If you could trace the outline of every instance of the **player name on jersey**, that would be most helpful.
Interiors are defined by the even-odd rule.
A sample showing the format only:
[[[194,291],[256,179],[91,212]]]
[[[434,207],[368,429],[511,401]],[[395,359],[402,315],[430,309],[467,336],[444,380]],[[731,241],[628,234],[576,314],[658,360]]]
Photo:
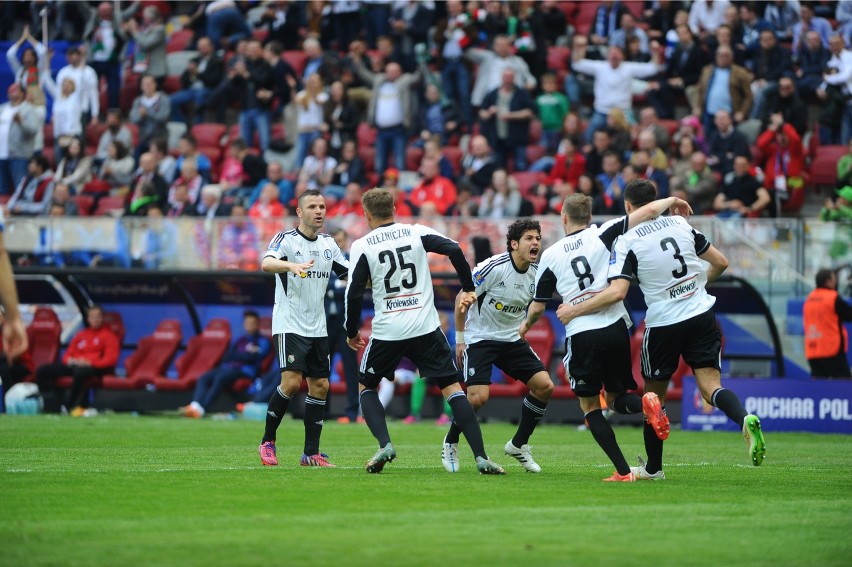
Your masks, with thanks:
[[[634,231],[637,236],[642,237],[650,235],[658,231],[671,226],[680,225],[681,223],[678,217],[660,217],[656,220],[648,222],[634,228]]]
[[[373,246],[383,242],[411,236],[411,229],[403,227],[402,228],[380,232],[371,236],[366,236],[366,242]]]

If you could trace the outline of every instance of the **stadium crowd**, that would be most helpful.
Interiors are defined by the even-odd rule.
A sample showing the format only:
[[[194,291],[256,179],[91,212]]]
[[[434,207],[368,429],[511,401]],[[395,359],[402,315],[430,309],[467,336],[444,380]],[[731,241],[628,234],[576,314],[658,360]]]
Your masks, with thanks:
[[[254,224],[294,213],[295,199],[308,188],[319,188],[329,203],[329,218],[360,214],[360,193],[376,184],[394,188],[399,214],[495,218],[558,213],[566,195],[579,191],[594,197],[594,215],[623,214],[623,187],[636,177],[653,180],[661,194],[686,198],[697,213],[734,217],[774,216],[800,210],[811,175],[808,167],[822,147],[848,144],[852,136],[852,51],[847,49],[852,28],[852,1],[694,2],[415,1],[215,2],[4,2],[0,39],[16,40],[6,53],[14,80],[0,109],[0,194],[9,215],[204,217],[248,216]],[[839,189],[848,183],[848,159],[837,164]],[[829,201],[825,217],[837,218],[846,201]],[[65,57],[66,64],[53,77],[50,59]],[[68,46],[63,54],[51,49],[56,39]]]

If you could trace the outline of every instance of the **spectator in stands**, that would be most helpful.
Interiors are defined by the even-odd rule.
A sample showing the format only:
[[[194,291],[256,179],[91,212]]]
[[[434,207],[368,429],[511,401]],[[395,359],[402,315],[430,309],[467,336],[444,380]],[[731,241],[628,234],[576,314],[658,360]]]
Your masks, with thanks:
[[[629,38],[635,37],[639,42],[639,48],[642,53],[649,54],[649,40],[648,36],[644,30],[637,26],[636,20],[634,15],[627,10],[620,16],[620,28],[613,31],[609,37],[609,45],[619,47],[623,50],[626,50]]]
[[[318,74],[324,85],[329,85],[333,82],[338,79],[339,72],[337,64],[333,57],[324,53],[320,43],[316,39],[309,37],[304,42],[302,48],[306,56],[307,56],[303,73],[302,80],[306,81],[309,76],[313,74]]]
[[[815,277],[816,289],[809,294],[804,303],[803,310],[803,323],[805,331],[804,345],[806,358],[809,364],[811,376],[821,378],[852,378],[847,358],[848,336],[844,323],[852,321],[852,307],[837,293],[837,274],[833,270],[819,269]]]
[[[777,38],[782,41],[790,41],[793,36],[793,27],[800,21],[800,5],[798,1],[780,0],[774,0],[767,4],[764,16],[776,33]]]
[[[425,158],[421,165],[421,183],[411,191],[409,198],[410,204],[419,209],[427,203],[432,203],[439,215],[446,215],[456,202],[457,190],[456,186],[447,178],[440,176],[438,162],[433,158]]]
[[[690,157],[699,150],[693,137],[686,136],[682,136],[678,141],[670,164],[671,178],[672,184],[676,179],[684,179],[686,175],[691,168],[691,164]]]
[[[401,170],[405,169],[405,154],[407,135],[412,126],[413,108],[414,98],[411,91],[414,86],[420,82],[420,72],[403,74],[400,65],[396,63],[387,63],[384,73],[374,73],[366,69],[361,58],[356,53],[352,53],[355,72],[366,82],[373,86],[369,106],[367,122],[377,129],[375,168],[378,173],[383,173],[388,164],[388,154],[393,150],[396,169]]]
[[[94,69],[86,64],[85,45],[81,46],[71,46],[66,51],[67,65],[60,69],[55,79],[56,85],[63,85],[66,78],[70,78],[75,84],[75,91],[80,99],[84,126],[91,121],[97,122],[100,111],[99,88],[99,79]]]
[[[152,139],[159,137],[168,137],[167,125],[171,111],[170,99],[166,93],[158,90],[155,76],[146,73],[140,80],[141,94],[134,99],[130,114],[130,121],[138,127],[139,137],[136,153],[140,155],[149,145]]]
[[[167,198],[167,202],[171,205],[176,206],[180,204],[180,200],[175,197],[175,192],[177,188],[182,186],[186,189],[188,204],[193,206],[197,203],[204,181],[197,168],[197,161],[193,159],[185,159],[181,164],[180,171],[180,175],[170,186]]]
[[[130,188],[131,190],[128,195],[128,204],[129,204],[149,196],[145,186],[150,184],[155,198],[153,204],[162,207],[166,204],[169,189],[169,185],[165,179],[159,174],[155,155],[151,152],[146,152],[140,155],[138,170],[131,181]]]
[[[124,123],[121,112],[117,107],[109,110],[106,116],[106,128],[100,136],[94,158],[95,165],[98,165],[108,158],[108,149],[110,144],[114,141],[119,141],[127,148],[133,148],[133,136],[131,131]]]
[[[255,187],[248,199],[247,206],[249,207],[257,201],[264,186],[268,183],[274,183],[279,189],[279,201],[286,207],[294,197],[294,185],[292,181],[284,178],[284,172],[280,163],[276,162],[269,162],[266,171],[266,175]]]
[[[27,173],[27,162],[33,154],[36,135],[41,126],[38,113],[33,112],[33,106],[24,99],[24,92],[16,82],[7,88],[8,101],[0,106],[0,195],[8,195],[13,191],[17,184]]]
[[[60,182],[56,182],[53,187],[51,198],[44,212],[49,215],[56,206],[61,210],[61,216],[71,217],[79,215],[79,209],[77,203],[71,197],[71,192],[67,184]]]
[[[150,182],[145,182],[136,186],[133,191],[129,194],[129,199],[124,212],[125,216],[147,217],[149,208],[157,208],[161,210],[168,207],[166,199],[161,197],[154,185]]]
[[[209,228],[209,222],[216,218],[226,217],[230,215],[230,207],[222,202],[222,190],[220,185],[209,184],[202,187],[199,199],[195,206],[195,211],[198,216],[204,218],[207,228]]]
[[[555,152],[562,138],[562,128],[564,120],[570,109],[570,104],[566,96],[557,90],[557,76],[552,73],[546,73],[542,78],[542,93],[536,99],[537,113],[541,120],[542,132],[539,144],[548,150],[548,153]]]
[[[198,151],[196,138],[191,134],[186,132],[180,139],[178,143],[178,157],[175,161],[174,166],[174,170],[175,174],[181,171],[184,160],[191,159],[195,159],[198,172],[206,182],[209,182],[212,171],[212,165],[210,159],[205,155]],[[169,177],[164,174],[165,181],[170,181]]]
[[[438,136],[433,136],[424,143],[423,150],[424,148],[423,158],[433,158],[438,162],[440,175],[449,179],[455,183],[456,174],[453,165],[444,153]]]
[[[586,149],[584,155],[586,159],[586,171],[596,177],[603,171],[602,163],[604,155],[612,149],[609,131],[602,127],[594,132],[591,146]]]
[[[360,187],[366,185],[367,181],[365,167],[363,161],[358,157],[356,140],[349,140],[344,143],[342,152],[338,162],[334,169],[330,183],[325,189],[325,194],[338,199],[342,198],[348,185],[354,183]]]
[[[819,219],[824,222],[833,221],[843,221],[845,222],[852,221],[852,186],[845,186],[835,192],[837,196],[836,201],[829,198],[825,198],[824,205],[819,214]]]
[[[730,114],[727,110],[718,110],[714,117],[715,130],[708,136],[707,142],[709,153],[708,162],[713,170],[723,176],[732,171],[735,156],[742,155],[750,158],[751,153],[749,145],[744,135],[735,129]]]
[[[750,86],[750,76],[747,70],[733,63],[733,52],[725,46],[717,48],[715,59],[715,65],[707,65],[703,70],[698,87],[697,107],[693,109],[693,114],[703,117],[703,122],[705,135],[709,137],[715,130],[714,118],[719,111],[727,111],[737,124],[747,118],[752,105],[753,96]]]
[[[601,186],[609,214],[621,214],[617,211],[623,210],[623,202],[622,195],[625,185],[624,179],[622,175],[622,164],[620,155],[614,151],[609,151],[603,156],[602,167],[603,172],[596,177]],[[632,172],[636,170],[631,167]]]
[[[104,1],[99,4],[96,11],[92,11],[83,33],[83,40],[87,43],[91,59],[91,66],[99,77],[105,77],[107,82],[108,98],[108,104],[110,108],[117,108],[119,104],[119,97],[121,85],[120,73],[125,45],[128,39],[121,21],[123,15],[115,10],[112,3]]]
[[[487,47],[493,47],[496,36],[508,34],[508,25],[511,14],[509,5],[497,0],[489,0],[485,6],[485,18],[483,21],[480,13],[471,11],[472,14],[476,15],[480,21],[477,26],[480,40],[478,44]]]
[[[689,25],[693,33],[701,37],[714,33],[718,27],[724,23],[725,10],[731,5],[727,0],[696,0],[690,5],[689,18]]]
[[[630,162],[636,169],[637,174],[643,178],[653,181],[657,188],[658,194],[663,197],[668,196],[669,192],[669,178],[665,169],[659,169],[653,166],[652,155],[648,150],[640,148],[632,154]]]
[[[168,217],[191,217],[196,216],[196,210],[191,200],[190,189],[187,183],[180,176],[173,184],[169,192],[168,208],[165,214]],[[149,214],[153,207],[148,207]],[[185,167],[192,163],[187,161]]]
[[[504,167],[508,165],[508,159],[511,154],[515,171],[525,171],[527,167],[526,147],[529,143],[530,123],[535,114],[533,101],[527,90],[516,87],[514,70],[506,67],[503,71],[503,79],[501,87],[487,94],[482,101],[482,106],[479,112],[481,123],[481,130],[494,150],[497,163]]]
[[[544,197],[549,194],[566,195],[574,191],[580,176],[585,172],[585,158],[577,149],[578,142],[575,138],[567,137],[561,141],[552,169],[543,184],[539,184],[536,193]]]
[[[762,129],[766,129],[771,121],[771,117],[777,114],[781,116],[784,122],[791,124],[802,137],[808,130],[808,111],[807,106],[797,94],[795,85],[791,72],[779,79],[777,88],[768,91],[762,113],[760,117]]]
[[[673,52],[667,59],[664,74],[648,91],[648,101],[655,109],[658,116],[667,119],[674,119],[674,111],[677,97],[685,96],[694,98],[694,89],[689,89],[698,83],[704,64],[704,55],[703,51],[696,41],[688,25],[678,25],[677,30],[678,42]],[[694,106],[693,100],[690,106]]]
[[[595,216],[609,215],[608,209],[601,184],[597,179],[587,173],[583,173],[578,179],[576,191],[592,198],[592,209],[591,214]],[[550,212],[560,213],[564,200],[550,203]]]
[[[706,156],[701,151],[696,151],[690,157],[690,168],[681,176],[673,176],[670,182],[673,196],[686,200],[692,207],[695,214],[702,214],[713,210],[713,205],[717,192],[717,180],[707,164]]]
[[[42,70],[41,60],[47,54],[45,46],[30,35],[29,26],[25,26],[20,39],[11,45],[6,53],[6,61],[15,78],[15,82],[25,91],[30,85],[41,85],[41,81],[46,73]],[[32,45],[25,48],[19,61],[17,54],[20,48],[26,41]]]
[[[324,138],[316,138],[313,142],[310,149],[310,154],[306,157],[298,178],[296,186],[296,196],[301,195],[306,189],[316,189],[323,190],[327,185],[331,183],[337,164],[337,160],[328,155],[328,144]]]
[[[247,214],[245,207],[241,202],[237,202],[230,209],[230,221],[224,224],[218,242],[217,251],[218,257],[216,266],[220,269],[255,271],[259,269],[259,238],[257,230],[252,222],[246,220]],[[280,382],[280,376],[276,384]]]
[[[264,152],[268,149],[271,133],[271,106],[273,101],[275,82],[272,73],[272,68],[263,56],[263,51],[260,41],[252,40],[248,42],[245,63],[237,62],[234,68],[234,74],[231,80],[231,87],[241,94],[241,108],[239,116],[240,130],[240,135],[248,143],[253,143],[255,130],[257,132],[260,144],[260,150]]]
[[[361,201],[363,192],[360,184],[353,182],[346,184],[342,197],[334,204],[329,208],[327,217],[338,217],[351,216],[359,219],[359,215],[363,215],[363,207]]]
[[[197,48],[199,55],[191,60],[180,77],[181,89],[173,93],[170,98],[171,110],[171,120],[186,123],[202,123],[207,101],[211,93],[222,81],[224,77],[224,64],[221,58],[216,54],[212,43],[209,38],[203,37],[197,41]],[[189,105],[192,110],[193,121],[188,121],[184,112],[184,105]]]
[[[831,57],[831,52],[824,46],[818,33],[814,30],[806,32],[805,41],[801,43],[798,51],[793,53],[796,60],[796,88],[800,96],[804,98],[812,98],[816,96],[816,91],[823,82],[823,74]]]
[[[717,212],[717,216],[724,218],[739,218],[747,216],[759,216],[762,212],[771,203],[772,199],[769,193],[751,173],[750,169],[749,157],[738,154],[734,160],[732,171],[724,175],[721,191],[715,197],[713,207]]]
[[[427,140],[435,136],[443,143],[447,142],[451,134],[455,134],[458,130],[459,118],[455,103],[448,99],[442,99],[441,91],[437,85],[430,83],[425,87],[425,102],[422,106],[420,116],[420,139],[415,142],[416,147],[422,146]]]
[[[341,154],[346,142],[356,140],[359,118],[357,110],[349,100],[344,84],[340,81],[335,81],[330,87],[328,100],[324,103],[323,114],[323,119],[320,127],[324,133],[328,135],[331,156],[338,158]]]
[[[593,97],[595,80],[593,75],[586,74],[579,71],[571,66],[571,71],[566,75],[564,83],[564,89],[570,103],[571,107],[577,109],[581,108],[582,99]],[[587,37],[579,34],[575,34],[572,39],[572,53],[578,51],[586,52],[586,58],[600,61],[602,58],[597,50],[588,51],[589,41]]]
[[[86,183],[91,180],[92,174],[92,157],[85,155],[83,144],[79,138],[73,138],[67,146],[64,157],[60,161],[55,172],[54,177],[57,183],[61,183],[65,185],[74,193],[81,192]]]
[[[256,311],[246,311],[243,316],[243,323],[244,335],[236,339],[217,366],[199,377],[193,396],[192,402],[184,408],[184,416],[192,418],[202,418],[211,407],[220,393],[226,388],[232,385],[239,379],[244,377],[253,378],[258,377],[260,370],[260,364],[270,351],[272,342],[260,333],[260,318]]]
[[[650,106],[645,106],[640,109],[639,116],[639,121],[634,128],[634,136],[638,139],[639,135],[644,131],[649,131],[654,135],[657,147],[666,150],[672,146],[672,139],[667,127],[662,124],[654,107]]]
[[[300,17],[298,4],[288,2],[270,2],[265,5],[265,9],[255,27],[259,29],[267,28],[267,44],[276,42],[283,46],[283,49],[290,50],[299,49],[299,23]]]
[[[650,165],[655,169],[659,171],[664,171],[668,169],[668,158],[667,153],[657,146],[657,139],[653,132],[649,130],[644,130],[639,133],[637,141],[637,149],[646,151],[650,159]],[[634,165],[637,164],[635,160],[631,160]]]
[[[530,202],[521,194],[517,181],[509,176],[504,169],[498,169],[493,172],[491,184],[483,193],[478,212],[478,217],[494,219],[524,217],[533,215],[533,208]]]
[[[61,84],[61,91],[48,73],[46,73],[43,82],[45,90],[53,99],[52,114],[53,134],[57,149],[61,158],[73,139],[80,139],[83,134],[81,98],[75,91],[77,86],[70,77],[66,77]]]
[[[238,71],[242,72],[245,68],[247,57],[248,43],[247,39],[240,39],[236,44],[232,55],[225,63],[225,78],[211,92],[207,101],[208,109],[216,109],[216,122],[225,123],[227,107],[236,100],[240,100],[243,95],[239,89],[239,80],[237,76]]]
[[[742,66],[746,66],[747,54],[743,45],[735,42],[735,30],[727,24],[723,24],[716,31],[713,37],[707,38],[704,43],[706,44],[707,50],[711,55],[710,59],[715,61],[716,57],[716,52],[723,47],[730,49],[733,55],[733,63]]]
[[[87,327],[77,332],[72,339],[60,363],[51,363],[40,366],[36,371],[36,380],[45,402],[45,412],[59,412],[61,403],[63,408],[71,408],[71,416],[78,417],[85,415],[89,404],[86,389],[90,379],[101,377],[114,371],[120,352],[120,346],[118,338],[109,326],[105,325],[102,308],[96,305],[91,305],[86,312]],[[69,375],[74,379],[67,397],[61,402],[55,393],[55,383],[59,378]]]
[[[329,95],[325,92],[321,78],[318,74],[314,73],[307,77],[304,90],[300,91],[295,98],[295,104],[297,109],[298,135],[296,163],[296,167],[303,167],[304,161],[315,140],[322,137],[323,131],[329,129],[324,120],[324,106],[329,100]]]
[[[108,156],[101,166],[97,176],[110,185],[111,190],[117,190],[122,191],[128,189],[132,179],[134,167],[134,161],[127,148],[118,140],[114,140],[108,147]]]
[[[619,108],[614,107],[609,110],[606,120],[606,128],[609,133],[611,142],[610,144],[611,148],[619,152],[624,156],[629,156],[633,143],[631,136],[632,130],[624,111]]]
[[[852,3],[847,0],[837,2],[837,5],[834,17],[838,25],[838,30],[848,45],[849,44],[850,32],[852,32]]]
[[[593,22],[590,32],[589,38],[592,44],[596,46],[604,46],[608,44],[608,40],[621,24],[623,16],[627,11],[624,5],[620,2],[609,0],[601,1],[595,13]]]
[[[606,61],[593,61],[585,58],[586,50],[572,51],[573,70],[594,76],[594,111],[586,131],[586,142],[591,143],[594,132],[605,125],[608,112],[613,107],[622,109],[628,116],[632,116],[632,90],[626,87],[634,79],[638,79],[652,77],[662,70],[660,63],[661,47],[658,42],[651,42],[652,61],[648,63],[638,63],[624,62],[624,54],[620,48],[614,46],[609,49]]]
[[[264,57],[272,69],[273,83],[273,101],[272,112],[274,117],[280,116],[283,109],[291,103],[294,94],[298,89],[299,78],[297,73],[283,56],[284,49],[281,43],[277,41],[267,42],[264,48]]]
[[[795,192],[804,190],[804,150],[801,138],[792,125],[785,122],[780,114],[773,114],[768,129],[757,139],[757,148],[765,159],[763,166],[765,187],[774,193],[777,201],[787,201]]]
[[[287,210],[284,205],[280,202],[279,189],[274,183],[267,183],[262,189],[258,199],[251,207],[248,212],[249,217],[255,219],[271,220],[280,219],[286,214]]]
[[[424,44],[429,40],[427,36],[430,28],[434,22],[434,3],[431,4],[410,0],[406,2],[396,2],[391,15],[391,27],[396,40],[403,70],[407,72],[412,72],[416,69],[415,50],[415,44]]]
[[[741,24],[742,38],[742,42],[747,51],[756,51],[759,47],[760,34],[765,30],[774,31],[768,22],[757,14],[756,2],[745,2],[739,5],[739,17]]]
[[[835,188],[842,188],[848,185],[852,187],[852,138],[847,144],[849,152],[838,159],[837,166],[837,178],[835,184]]]
[[[225,49],[236,44],[239,40],[248,38],[251,34],[251,30],[246,22],[244,15],[239,9],[236,2],[224,0],[210,3],[205,9],[207,20],[206,34],[211,40],[215,47]]]
[[[674,134],[672,138],[676,145],[683,137],[690,138],[694,143],[696,149],[706,152],[707,142],[703,135],[703,131],[700,120],[696,116],[688,115],[680,120],[678,129]]]
[[[46,99],[43,89],[37,85],[30,85],[26,90],[25,99],[30,105],[30,112],[33,114],[38,125],[33,146],[34,153],[42,153],[44,150],[44,126],[46,123],[47,112],[46,103]]]
[[[166,61],[166,52],[167,34],[159,10],[156,6],[150,5],[143,8],[142,13],[142,22],[141,27],[135,19],[129,19],[124,25],[125,33],[134,40],[135,48],[131,67],[134,73],[151,75],[160,88],[167,74]]]
[[[466,154],[462,160],[461,166],[462,174],[458,181],[458,187],[475,195],[481,195],[491,182],[493,172],[499,167],[486,137],[478,134],[470,140],[470,153]]]
[[[852,108],[849,104],[849,97],[852,92],[852,51],[846,49],[842,38],[838,35],[833,35],[829,40],[829,50],[832,56],[828,62],[824,71],[824,82],[817,90],[817,95],[822,101],[823,110],[820,120],[820,143],[825,144],[845,144],[852,136]],[[836,126],[840,122],[840,129]]]
[[[502,87],[503,83],[503,71],[508,70],[513,70],[513,80],[516,81],[516,86],[523,89],[532,90],[536,88],[537,82],[530,72],[527,63],[521,58],[513,54],[511,42],[507,36],[501,34],[494,38],[492,50],[476,48],[467,49],[464,56],[478,67],[476,78],[471,97],[472,105],[478,107],[485,107],[484,99],[490,93]]]
[[[824,47],[829,47],[829,38],[833,33],[831,23],[824,18],[816,16],[814,12],[814,7],[808,2],[802,2],[800,5],[800,21],[792,27],[792,37],[793,41],[792,46],[793,52],[798,51],[800,40],[808,31],[816,31],[820,36],[821,41]]]
[[[792,73],[792,64],[789,51],[778,44],[773,31],[767,28],[760,33],[759,48],[755,50],[750,58],[751,69],[754,79],[751,84],[754,100],[754,104],[751,111],[751,118],[760,119],[764,110],[767,94],[776,90],[780,78],[788,73]]]
[[[11,215],[39,215],[45,212],[53,191],[53,174],[48,161],[44,156],[34,155],[27,163],[27,174],[21,178],[14,192],[6,205],[7,212]]]
[[[473,116],[470,97],[470,85],[471,75],[466,63],[463,59],[465,49],[471,42],[472,27],[473,22],[471,16],[465,12],[464,3],[458,0],[448,0],[447,5],[447,20],[446,27],[438,38],[438,50],[441,55],[441,80],[446,96],[460,106],[460,120],[470,130],[473,125]]]
[[[407,194],[399,185],[399,171],[393,168],[389,168],[385,173],[383,178],[380,183],[380,187],[384,188],[393,194],[395,198],[394,204],[398,217],[410,218],[415,216],[412,208],[407,201]]]

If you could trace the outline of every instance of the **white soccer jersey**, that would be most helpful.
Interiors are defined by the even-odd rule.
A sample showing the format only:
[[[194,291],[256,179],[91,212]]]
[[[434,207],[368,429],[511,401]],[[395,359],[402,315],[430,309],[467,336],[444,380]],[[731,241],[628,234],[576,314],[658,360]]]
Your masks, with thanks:
[[[341,278],[346,277],[349,263],[331,235],[320,233],[312,241],[297,229],[280,231],[270,243],[264,257],[271,257],[290,262],[304,263],[314,259],[314,264],[306,273],[306,277],[302,278],[290,272],[276,274],[276,288],[272,324],[272,334],[291,333],[306,337],[326,337],[327,333],[324,309],[324,298],[332,270]]]
[[[613,251],[609,279],[637,277],[648,308],[645,320],[646,327],[656,327],[673,324],[701,314],[709,310],[715,304],[715,298],[706,292],[706,270],[699,257],[709,249],[710,244],[704,235],[696,230],[681,216],[669,216],[647,221],[634,227],[617,240]]]
[[[466,344],[471,344],[484,340],[491,340],[512,342],[519,339],[518,330],[525,317],[525,309],[533,297],[535,277],[537,265],[532,263],[526,271],[521,272],[514,263],[509,252],[493,256],[477,265],[473,271],[473,279],[477,295],[477,304],[468,308],[465,329]]]
[[[607,275],[611,248],[618,237],[623,234],[628,225],[627,216],[609,221],[600,227],[593,226],[568,235],[545,250],[539,263],[534,301],[549,302],[555,289],[562,298],[563,303],[574,305],[584,302],[608,287]],[[632,323],[622,301],[604,309],[572,320],[566,327],[566,337],[582,332],[604,328],[623,318],[629,327]]]
[[[434,304],[433,286],[426,252],[434,252],[448,256],[459,275],[463,289],[470,291],[474,289],[469,267],[457,243],[426,226],[391,223],[379,227],[354,242],[350,250],[351,270],[346,292],[346,328],[348,337],[354,337],[358,331],[364,291],[368,280],[372,282],[372,292],[375,314],[372,324],[372,337],[381,340],[400,340],[424,335],[432,332],[441,325]]]

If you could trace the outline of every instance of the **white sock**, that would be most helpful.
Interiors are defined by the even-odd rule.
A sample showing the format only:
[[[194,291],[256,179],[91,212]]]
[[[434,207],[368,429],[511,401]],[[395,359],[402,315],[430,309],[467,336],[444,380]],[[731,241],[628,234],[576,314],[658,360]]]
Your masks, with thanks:
[[[388,407],[392,401],[395,389],[395,383],[386,379],[382,379],[379,386],[378,391],[378,397],[384,408]]]
[[[196,401],[192,401],[190,405],[191,407],[197,411],[203,416],[205,413],[205,409]]]

